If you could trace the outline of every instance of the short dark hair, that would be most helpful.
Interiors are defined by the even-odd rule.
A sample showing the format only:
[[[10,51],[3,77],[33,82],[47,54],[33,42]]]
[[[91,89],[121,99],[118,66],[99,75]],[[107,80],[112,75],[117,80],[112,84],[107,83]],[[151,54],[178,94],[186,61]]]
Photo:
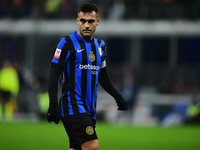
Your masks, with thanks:
[[[83,3],[85,4],[81,4],[78,9],[78,13],[81,12],[85,13],[87,12],[91,13],[89,12],[96,11],[94,12],[98,13],[98,8],[96,4],[92,3]]]

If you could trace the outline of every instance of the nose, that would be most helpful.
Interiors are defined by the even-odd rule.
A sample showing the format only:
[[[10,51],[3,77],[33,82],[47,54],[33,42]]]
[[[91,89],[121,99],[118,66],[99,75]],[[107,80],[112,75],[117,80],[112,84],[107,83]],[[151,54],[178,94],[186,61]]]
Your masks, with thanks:
[[[89,23],[87,21],[85,24],[86,29],[87,28],[89,28]]]

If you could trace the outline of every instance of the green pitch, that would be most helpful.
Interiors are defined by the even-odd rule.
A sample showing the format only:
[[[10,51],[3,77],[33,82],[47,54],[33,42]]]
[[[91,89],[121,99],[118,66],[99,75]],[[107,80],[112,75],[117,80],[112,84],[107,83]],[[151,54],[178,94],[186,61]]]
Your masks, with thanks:
[[[200,149],[200,126],[185,126],[165,128],[159,127],[145,127],[123,126],[115,125],[101,122],[97,122],[97,133],[99,138],[100,146],[100,150],[162,150],[196,150]],[[67,150],[69,146],[68,138],[61,123],[57,125],[44,122],[39,123],[33,123],[35,124],[26,123],[0,124],[0,149],[3,150]]]

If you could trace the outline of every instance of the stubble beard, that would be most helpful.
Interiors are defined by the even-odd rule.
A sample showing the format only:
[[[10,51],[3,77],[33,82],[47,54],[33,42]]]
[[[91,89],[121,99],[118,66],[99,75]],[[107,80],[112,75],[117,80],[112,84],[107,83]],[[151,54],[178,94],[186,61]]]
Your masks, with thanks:
[[[93,35],[92,31],[91,33],[84,33],[84,31],[81,32],[82,37],[86,38],[87,39],[91,38]]]

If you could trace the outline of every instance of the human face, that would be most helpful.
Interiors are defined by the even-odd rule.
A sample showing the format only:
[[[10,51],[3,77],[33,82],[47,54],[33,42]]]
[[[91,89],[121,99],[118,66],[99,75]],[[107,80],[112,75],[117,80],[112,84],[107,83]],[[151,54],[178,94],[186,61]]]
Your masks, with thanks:
[[[96,30],[96,26],[98,26],[100,22],[100,20],[101,19],[97,18],[97,15],[95,11],[94,11],[87,13],[89,12],[83,13],[84,12],[79,12],[77,20],[77,24],[79,27],[79,31],[76,33],[84,39],[87,40],[92,40],[93,35]]]

